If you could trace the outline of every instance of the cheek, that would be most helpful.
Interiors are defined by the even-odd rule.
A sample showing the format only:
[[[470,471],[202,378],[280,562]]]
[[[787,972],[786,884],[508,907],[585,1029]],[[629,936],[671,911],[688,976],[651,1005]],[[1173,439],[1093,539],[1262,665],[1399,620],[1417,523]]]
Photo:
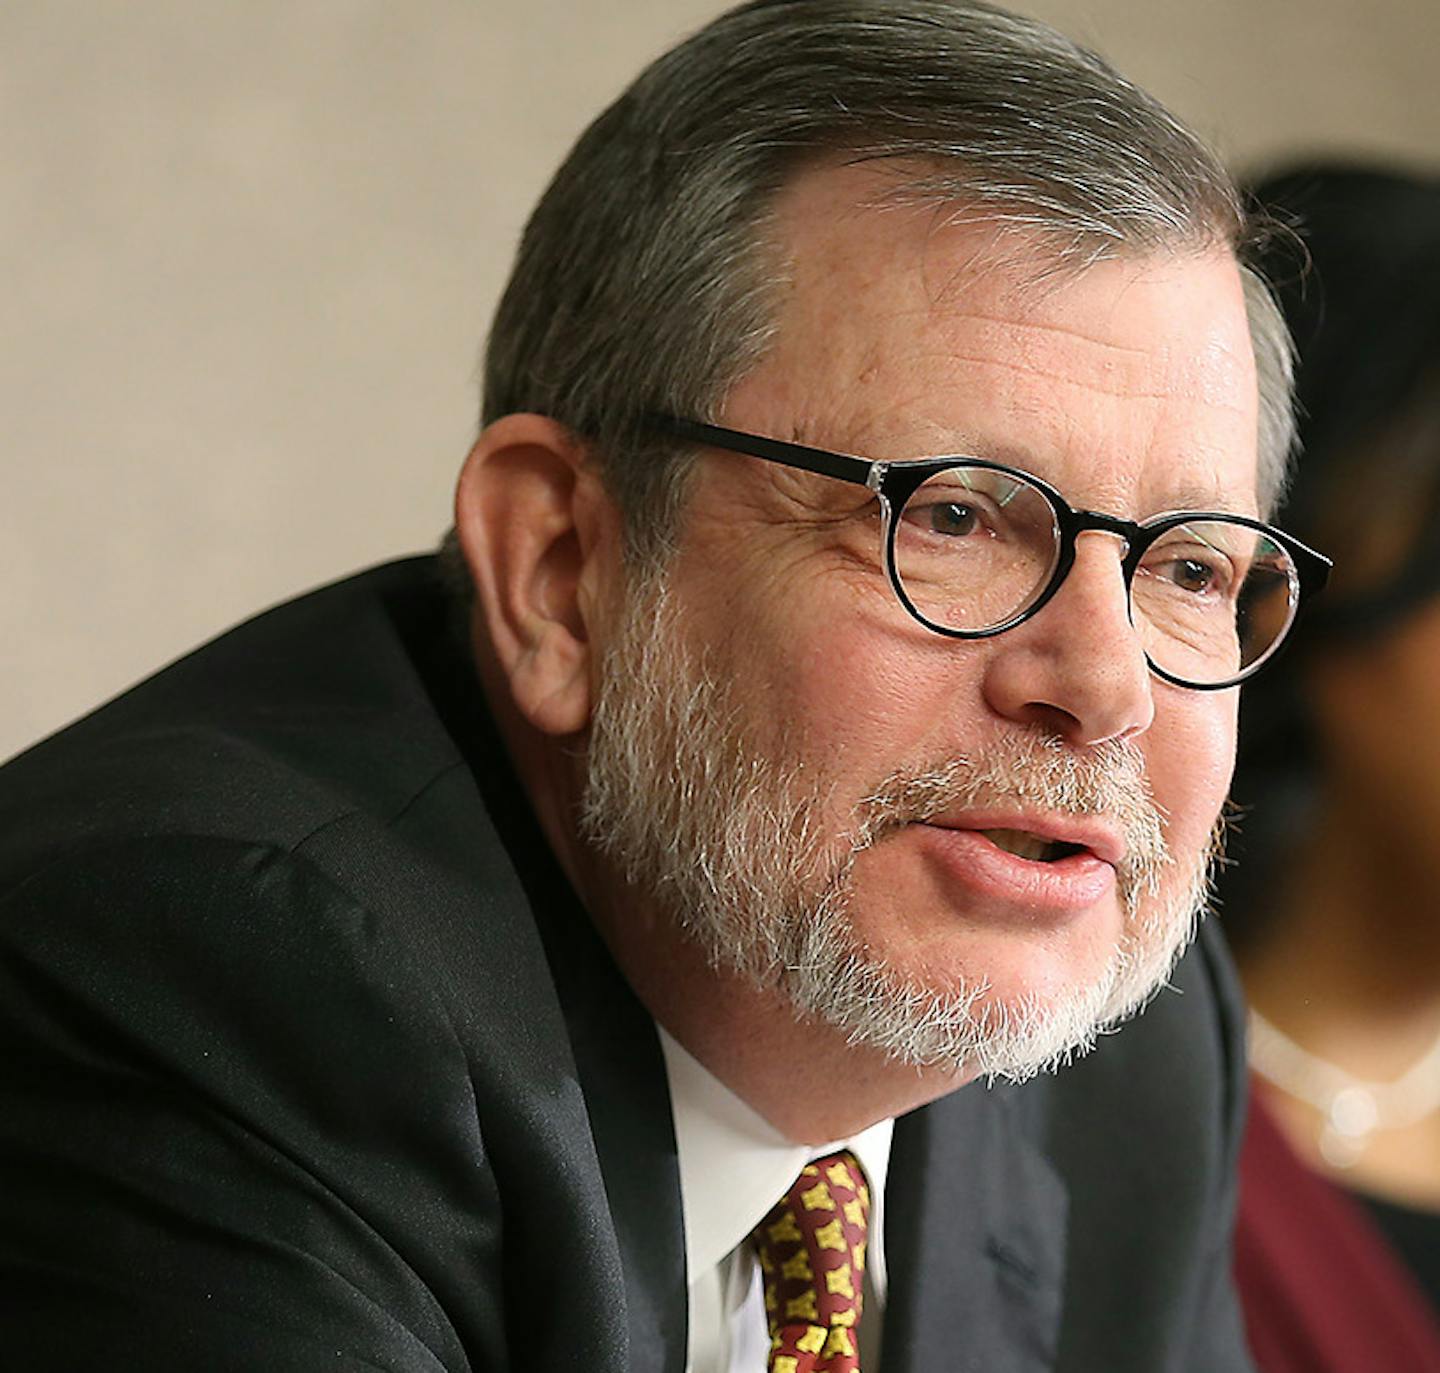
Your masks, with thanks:
[[[1227,794],[1234,765],[1238,692],[1181,693],[1182,689],[1167,687],[1156,703],[1156,717],[1142,744],[1154,797],[1166,819],[1167,837],[1177,858],[1186,859],[1204,850]]]
[[[816,768],[822,776],[868,789],[902,765],[943,760],[955,746],[957,721],[975,714],[978,686],[968,651],[926,631],[903,614],[886,584],[858,587],[842,575],[829,583],[836,595],[752,595],[749,587],[736,584],[729,602],[713,606],[711,646],[716,670],[741,685],[758,738],[782,754]]]
[[[867,792],[897,770],[942,764],[972,744],[979,706],[979,687],[968,650],[905,623],[896,628],[893,623],[877,625],[858,617],[817,641],[793,642],[787,693],[792,722],[803,722],[803,734],[791,733],[789,743],[853,792]]]

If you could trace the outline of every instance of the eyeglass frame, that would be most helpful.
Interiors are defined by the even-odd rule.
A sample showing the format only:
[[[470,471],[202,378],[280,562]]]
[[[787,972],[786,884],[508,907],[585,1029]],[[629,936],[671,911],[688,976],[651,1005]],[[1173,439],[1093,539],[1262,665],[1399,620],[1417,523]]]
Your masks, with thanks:
[[[863,486],[878,498],[883,512],[886,571],[893,591],[909,614],[930,631],[958,640],[979,640],[995,637],[1033,618],[1056,594],[1074,566],[1077,536],[1094,530],[1117,535],[1126,546],[1121,562],[1130,621],[1134,625],[1133,582],[1145,552],[1167,531],[1198,521],[1219,520],[1251,528],[1272,540],[1289,555],[1297,572],[1289,617],[1271,647],[1237,676],[1215,683],[1193,683],[1168,672],[1145,653],[1148,669],[1163,680],[1183,689],[1210,691],[1237,687],[1273,658],[1289,636],[1303,604],[1325,587],[1333,561],[1293,536],[1258,519],[1229,512],[1198,510],[1162,512],[1139,522],[1072,506],[1055,487],[1024,469],[964,454],[896,460],[877,460],[835,452],[652,411],[645,418],[646,427],[659,434]],[[1001,624],[977,630],[958,629],[928,620],[906,593],[896,567],[895,544],[899,522],[896,516],[927,479],[956,466],[992,471],[1027,482],[1045,496],[1055,519],[1058,544],[1055,564],[1040,595]]]

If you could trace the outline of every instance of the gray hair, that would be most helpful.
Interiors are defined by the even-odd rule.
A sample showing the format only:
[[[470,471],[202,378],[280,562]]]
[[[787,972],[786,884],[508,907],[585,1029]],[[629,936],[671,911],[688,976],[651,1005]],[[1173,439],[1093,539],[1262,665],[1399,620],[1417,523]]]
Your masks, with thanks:
[[[1239,256],[1247,245],[1248,226],[1233,184],[1211,152],[1164,108],[1094,55],[1039,22],[972,0],[756,0],[726,13],[653,63],[584,133],[534,210],[490,333],[484,381],[483,422],[520,410],[547,414],[587,440],[626,519],[629,553],[641,563],[663,560],[682,500],[690,456],[644,432],[643,415],[656,410],[714,420],[732,386],[762,359],[775,330],[775,302],[785,271],[767,233],[773,198],[789,177],[820,158],[888,161],[917,174],[903,186],[905,199],[936,203],[967,219],[1017,231],[1062,271],[1125,253],[1227,246]],[[1259,488],[1264,507],[1274,505],[1284,484],[1292,433],[1289,336],[1262,280],[1246,271],[1246,297],[1261,387]]]

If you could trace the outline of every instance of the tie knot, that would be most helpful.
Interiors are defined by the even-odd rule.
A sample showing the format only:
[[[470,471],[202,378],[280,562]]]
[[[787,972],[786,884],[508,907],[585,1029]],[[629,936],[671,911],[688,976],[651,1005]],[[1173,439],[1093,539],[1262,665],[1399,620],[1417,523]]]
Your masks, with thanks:
[[[859,1373],[855,1331],[861,1312],[870,1197],[864,1171],[854,1154],[846,1149],[810,1163],[753,1233],[763,1274],[766,1307],[772,1344],[770,1373]]]

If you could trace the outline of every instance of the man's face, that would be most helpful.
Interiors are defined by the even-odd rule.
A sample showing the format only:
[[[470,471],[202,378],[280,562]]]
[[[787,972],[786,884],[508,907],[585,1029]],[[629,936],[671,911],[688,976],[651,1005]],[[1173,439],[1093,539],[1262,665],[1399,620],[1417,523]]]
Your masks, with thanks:
[[[632,875],[724,965],[783,986],[801,1011],[908,1060],[1024,1075],[1088,1039],[1098,1024],[1131,1009],[1163,976],[1190,928],[1233,758],[1235,692],[1193,692],[1152,678],[1127,617],[1118,541],[1108,534],[1082,534],[1074,568],[1056,597],[1031,621],[990,640],[959,642],[931,633],[904,612],[885,579],[877,502],[862,489],[724,453],[701,460],[663,598],[640,597],[606,671],[592,749],[589,831],[629,858]],[[931,210],[855,208],[879,189],[878,173],[864,168],[805,174],[780,198],[777,226],[795,264],[772,353],[729,397],[724,425],[880,459],[963,453],[1007,462],[1047,479],[1074,505],[1135,519],[1187,507],[1255,513],[1256,390],[1241,287],[1225,254],[1116,261],[1037,281],[1036,270],[987,265],[980,231],[940,224]]]

